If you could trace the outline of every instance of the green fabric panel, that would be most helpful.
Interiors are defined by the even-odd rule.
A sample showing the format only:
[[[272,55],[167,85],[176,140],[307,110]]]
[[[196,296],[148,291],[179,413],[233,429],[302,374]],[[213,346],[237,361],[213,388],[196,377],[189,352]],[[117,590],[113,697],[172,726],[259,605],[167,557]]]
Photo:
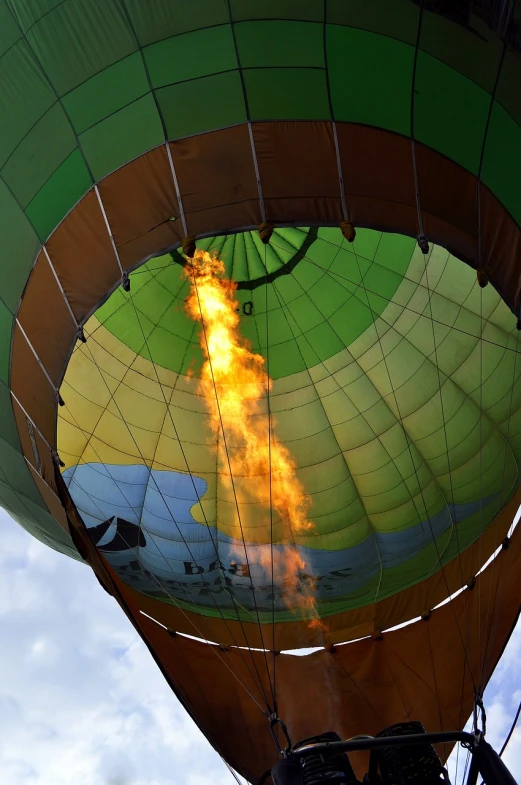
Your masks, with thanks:
[[[519,86],[521,83],[521,61],[516,52],[507,50],[504,59],[499,80],[497,85],[495,97],[498,102],[511,116],[515,120],[517,124],[521,126],[521,97]]]
[[[202,78],[192,81],[158,89],[156,93],[161,111],[165,121],[169,139],[175,139],[245,122],[247,118],[240,75],[238,71],[234,71]]]
[[[307,367],[325,361],[344,348],[341,340],[331,325],[326,322],[322,322],[305,334],[304,348],[302,349],[303,358]]]
[[[120,3],[115,0],[89,0],[88,4],[80,0],[66,0],[45,16],[28,31],[27,39],[47,74],[52,85],[59,95],[63,95],[91,77],[99,71],[126,56],[137,48]],[[78,34],[82,43],[81,47],[77,45]]]
[[[88,191],[92,184],[90,175],[80,151],[76,149],[61,165],[52,175],[38,192],[27,207],[26,212],[41,241],[44,242],[77,201]]]
[[[20,203],[25,207],[54,172],[70,154],[76,146],[76,140],[68,119],[60,104],[56,103],[49,109],[24,138],[10,157],[1,172],[4,179]]]
[[[99,180],[139,155],[162,143],[164,139],[161,121],[152,95],[148,94],[95,125],[80,135],[80,144],[95,178]]]
[[[62,3],[64,0],[17,0],[16,3],[10,3],[13,8],[13,13],[24,35],[39,19],[40,19]]]
[[[190,2],[172,2],[172,0],[155,0],[152,14],[149,3],[142,0],[126,0],[126,4],[139,40],[142,46],[173,36],[204,28],[230,23],[230,18],[226,0],[190,0]]]
[[[8,308],[14,313],[16,309],[33,263],[39,246],[38,240],[28,220],[5,184],[0,179],[0,235],[2,239],[2,252],[0,256],[0,269],[1,295]]]
[[[286,119],[293,120],[330,119],[326,74],[324,70],[304,68],[270,68],[245,70],[244,75],[251,121]]]
[[[147,80],[126,16],[117,0],[95,0],[87,9],[77,0],[47,5],[16,0],[16,14],[23,28],[30,27],[28,39],[59,93],[78,133],[94,132],[81,140],[99,178],[161,140],[157,116],[147,96]],[[173,79],[203,78],[176,90],[160,90],[159,99],[172,139],[245,121],[239,74],[209,75],[209,71],[233,69],[236,63],[226,2],[195,2],[189,6],[158,0],[151,15],[149,5],[133,0],[127,6],[138,36],[146,46],[153,79],[160,86]],[[402,41],[413,41],[418,9],[408,1],[396,2],[392,15],[383,1],[339,3],[333,0],[327,4],[329,28],[327,32],[328,68],[335,119],[358,121],[408,134],[411,51]],[[231,7],[252,119],[327,119],[330,111],[323,72],[322,4],[314,3],[236,3]],[[421,53],[418,62],[415,127],[417,137],[475,172],[486,115],[488,98],[475,84],[441,62],[444,58],[481,83],[489,85],[499,56],[496,48],[487,45],[488,57],[480,57],[482,39],[455,46],[466,30],[429,11],[424,19],[423,42],[436,57]],[[51,128],[45,138],[52,154],[34,156],[30,183],[23,171],[32,141],[21,142],[27,132],[36,136],[54,114],[44,115],[55,99],[26,42],[16,42],[16,24],[4,2],[6,45],[12,46],[0,64],[0,98],[10,95],[9,105],[1,115],[6,118],[0,143],[0,166],[22,142],[9,164],[6,177],[27,204],[70,151]],[[519,95],[505,86],[515,83],[515,60],[507,53],[497,94],[521,115]],[[99,132],[95,124],[128,107],[132,133],[125,132],[125,144],[115,144],[125,114]],[[129,105],[141,97],[146,104],[142,123],[138,123]],[[74,30],[80,33],[85,47],[70,46]],[[285,69],[253,70],[264,63]],[[28,211],[31,215],[39,210],[38,196]],[[53,40],[53,47],[43,53],[44,41]],[[189,56],[197,41],[198,57]],[[445,110],[431,112],[434,103]],[[447,28],[445,38],[435,32]],[[388,38],[367,30],[385,32]],[[54,189],[45,189],[46,199]]]
[[[418,55],[415,88],[414,123],[415,138],[441,152],[459,163],[475,175],[477,173],[490,102],[490,96],[481,88],[443,63],[420,51]],[[439,107],[438,111],[433,111],[433,107]]]
[[[409,264],[408,260],[413,256],[416,248],[416,240],[412,238],[394,234],[382,233],[377,245],[375,249],[370,251],[378,265],[405,275]],[[359,238],[357,236],[356,245],[357,252],[361,253]]]
[[[387,0],[348,0],[327,0],[327,22],[331,24],[349,26],[377,33],[412,45],[416,45],[419,17],[419,7],[407,0],[395,0],[391,3]]]
[[[419,45],[420,49],[446,64],[460,74],[466,77],[490,93],[493,91],[503,50],[503,45],[500,39],[493,35],[483,36],[479,34],[469,35],[465,26],[457,24],[440,14],[426,13],[423,16]]]
[[[410,106],[414,51],[413,47],[398,41],[361,30],[330,25],[327,31],[327,53],[330,88],[335,120],[365,123],[385,128],[408,135],[410,131]]]
[[[353,296],[344,307],[336,311],[332,316],[329,323],[339,338],[345,345],[349,345],[357,336],[360,332],[368,327],[373,322],[373,317],[371,312],[366,303],[363,302],[363,295],[362,301]]]
[[[342,307],[346,300],[346,288],[348,292],[355,291],[355,287],[346,287],[338,283],[336,276],[324,273],[308,291],[309,295],[319,311],[321,317],[318,323],[325,324],[338,309]]]
[[[81,133],[88,128],[144,95],[150,90],[146,73],[140,53],[134,53],[98,73],[64,96],[63,104],[77,133]]]
[[[279,19],[313,21],[322,22],[324,18],[324,0],[287,0],[283,3],[278,0],[250,0],[246,2],[242,0],[229,0],[233,21],[265,19]]]
[[[11,342],[11,338],[13,323],[13,316],[4,303],[0,299],[0,334],[1,338],[0,343],[0,380],[8,385],[9,377],[10,356]]]
[[[276,21],[257,21],[240,23],[235,25],[235,32],[240,63],[242,68],[270,66],[268,67],[281,67],[298,66],[324,68],[323,35],[323,25],[306,22]]]
[[[16,424],[13,411],[10,391],[7,385],[0,381],[0,432],[1,438],[13,448],[19,452],[21,448]]]
[[[26,531],[48,547],[73,559],[79,562],[84,563],[82,558],[76,549],[71,538],[60,527],[55,529],[56,523],[50,514],[46,514],[44,510],[39,517],[39,523],[43,528],[31,526],[18,520]],[[49,530],[53,532],[53,537],[46,534]]]
[[[5,53],[22,35],[17,24],[5,3],[0,3],[0,59]]]
[[[45,544],[71,557],[81,561],[81,558],[75,548],[70,537],[49,513],[46,509],[34,503],[31,499],[7,486],[0,475],[0,503],[17,522],[29,533]]]
[[[487,134],[482,172],[482,181],[496,194],[500,195],[504,205],[517,222],[521,222],[521,208],[519,186],[521,175],[521,129],[508,113],[496,102],[494,103]]]
[[[0,479],[2,479],[17,492],[21,493],[39,507],[46,507],[32,477],[23,455],[0,437]]]
[[[25,41],[21,40],[12,47],[0,61],[0,116],[2,120],[2,132],[0,136],[0,167],[2,167],[9,156],[37,121],[54,102],[55,98],[33,58]]]
[[[167,39],[145,48],[144,53],[153,87],[163,87],[170,84],[211,75],[221,72],[233,70],[238,67],[231,25],[222,26],[201,30]]]

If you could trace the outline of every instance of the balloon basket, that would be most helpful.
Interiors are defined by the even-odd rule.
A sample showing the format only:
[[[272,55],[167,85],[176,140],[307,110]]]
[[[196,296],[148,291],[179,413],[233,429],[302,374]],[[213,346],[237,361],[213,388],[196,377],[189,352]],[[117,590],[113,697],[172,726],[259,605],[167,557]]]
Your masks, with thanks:
[[[463,731],[426,733],[419,722],[408,722],[386,728],[374,737],[364,735],[343,742],[336,733],[330,732],[301,741],[283,752],[284,757],[260,779],[258,785],[263,785],[270,777],[275,785],[362,785],[450,785],[449,776],[434,748],[434,744],[461,743],[471,754],[471,762],[464,785],[477,785],[479,776],[485,785],[517,785],[516,781],[500,757],[486,741],[482,733],[472,733]],[[349,753],[370,751],[369,770],[360,782],[357,778],[349,759]]]

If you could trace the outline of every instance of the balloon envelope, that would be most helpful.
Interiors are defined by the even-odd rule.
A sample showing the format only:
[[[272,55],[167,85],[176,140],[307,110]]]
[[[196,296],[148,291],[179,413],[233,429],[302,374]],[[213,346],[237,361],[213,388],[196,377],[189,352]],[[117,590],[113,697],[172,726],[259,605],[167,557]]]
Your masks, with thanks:
[[[518,7],[471,1],[453,7],[402,0],[262,2],[71,0],[0,0],[0,235],[0,502],[28,531],[63,553],[86,560],[134,623],[181,700],[223,755],[251,778],[272,764],[273,748],[265,716],[276,703],[292,734],[309,736],[331,723],[344,734],[371,732],[414,715],[431,729],[461,726],[491,673],[520,608],[515,583],[517,538],[480,577],[475,576],[508,535],[519,502],[520,368],[518,353],[521,139],[521,42]],[[189,290],[182,250],[194,245],[217,252],[236,288],[240,334],[263,359],[273,385],[259,401],[258,417],[273,416],[273,436],[289,450],[308,500],[312,530],[295,534],[291,544],[303,560],[321,624],[314,626],[278,572],[288,550],[286,533],[269,500],[251,489],[267,481],[235,472],[235,489],[226,471],[227,445],[209,423],[209,407],[199,383],[204,359],[199,326],[184,309]],[[279,650],[324,644],[330,649],[297,661]],[[244,727],[254,728],[259,750],[249,760]],[[334,663],[331,645],[373,635],[344,648]],[[421,615],[425,620],[389,634],[381,632]],[[433,612],[437,605],[465,585],[475,587]]]

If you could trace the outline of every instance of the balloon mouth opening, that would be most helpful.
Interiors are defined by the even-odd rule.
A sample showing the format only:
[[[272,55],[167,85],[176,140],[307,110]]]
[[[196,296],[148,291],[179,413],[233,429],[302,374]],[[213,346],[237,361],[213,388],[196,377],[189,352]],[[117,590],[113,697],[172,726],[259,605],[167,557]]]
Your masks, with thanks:
[[[210,537],[220,537],[219,551],[228,556],[199,561],[187,550],[172,571],[183,578],[175,578],[167,593],[160,597],[154,581],[154,537],[163,536],[164,521],[181,522],[187,532],[209,521],[206,502],[215,497],[210,470],[201,456],[213,437],[207,427],[208,407],[185,408],[198,388],[204,362],[199,324],[186,315],[186,302],[190,292],[190,261],[177,252],[153,258],[128,275],[128,286],[119,286],[84,326],[85,343],[77,342],[61,389],[66,406],[60,410],[58,449],[71,495],[89,529],[116,515],[119,524],[99,529],[99,549],[137,589],[142,570],[134,552],[148,552],[147,581],[141,588],[148,597],[168,601],[168,593],[198,589],[186,608],[208,615],[216,596],[206,586],[209,580],[219,582],[223,571],[230,584],[216,586],[218,603],[227,602],[226,616],[235,619],[227,590],[245,591],[253,576],[245,560],[237,558],[241,538],[225,516],[210,528]],[[403,289],[414,285],[422,298],[425,264],[440,272],[453,264],[462,269],[470,292],[476,285],[475,274],[441,248],[431,245],[426,256],[414,237],[359,229],[354,243],[347,242],[337,227],[276,227],[267,247],[253,231],[196,240],[223,259],[224,277],[234,280],[239,330],[269,363],[270,377],[290,395],[301,395],[302,379],[330,367],[333,374],[337,357],[375,330],[374,346],[382,340],[375,323],[387,330],[388,308],[404,302],[403,318],[419,317],[414,302],[402,299]],[[348,584],[357,599],[373,573],[359,566],[377,564],[364,539],[343,548],[324,548],[335,556],[321,583],[341,593],[320,599],[320,617],[326,619],[345,607],[342,597]],[[489,497],[475,509],[454,505],[434,519],[436,537],[445,537],[449,527],[497,501]],[[413,559],[404,533],[376,539],[379,554],[387,551],[395,566]],[[318,356],[307,335],[318,329],[333,337],[331,326],[352,331],[343,334],[341,346],[332,342],[328,355]],[[166,434],[162,425],[165,389],[168,404],[177,407],[174,421],[189,430],[176,442],[175,433]],[[160,495],[184,500],[182,509],[159,511],[150,486],[162,482]],[[270,545],[258,527],[250,526],[247,548],[264,560],[261,550]],[[304,563],[315,550],[314,536],[304,533],[299,540],[299,557]],[[153,508],[156,519],[150,531],[134,532],[143,510],[148,515]],[[82,449],[71,449],[67,432],[72,427],[87,437]],[[425,520],[410,535],[423,546],[432,535]],[[171,456],[183,441],[182,450],[195,451],[187,464],[171,463]],[[309,308],[310,322],[295,328],[293,300],[301,296],[297,319]],[[92,439],[91,411],[103,398],[105,408]],[[142,489],[144,498],[133,504],[126,498],[125,483]],[[295,618],[282,600],[275,606],[279,621],[292,622]],[[268,604],[272,603],[269,581],[254,577]],[[242,620],[249,621],[255,608],[240,598]],[[97,374],[99,383],[89,394],[75,379],[92,381]],[[91,484],[101,482],[113,484],[100,499]],[[115,452],[111,433],[119,428],[126,434]],[[319,323],[316,316],[335,299],[336,307]],[[270,353],[266,353],[266,316],[270,312]],[[132,534],[133,548],[124,549],[125,531]],[[326,296],[321,298],[318,287],[326,282]],[[144,422],[149,415],[157,419],[159,426]],[[370,604],[366,596],[355,608]],[[359,332],[352,332],[358,318],[361,325]],[[308,640],[319,641],[319,631]],[[305,431],[306,417],[298,427]],[[277,356],[278,342],[285,343]],[[184,593],[175,600],[183,604]]]

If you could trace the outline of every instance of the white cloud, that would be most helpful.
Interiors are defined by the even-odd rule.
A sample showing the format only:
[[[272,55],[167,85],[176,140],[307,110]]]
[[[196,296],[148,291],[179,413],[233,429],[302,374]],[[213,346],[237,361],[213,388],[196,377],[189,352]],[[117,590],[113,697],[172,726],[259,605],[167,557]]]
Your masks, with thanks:
[[[2,785],[128,785],[197,785],[209,779],[219,785],[234,783],[232,776],[175,698],[141,640],[113,599],[104,592],[88,568],[56,553],[32,539],[1,511],[2,545],[0,553],[0,768]]]

